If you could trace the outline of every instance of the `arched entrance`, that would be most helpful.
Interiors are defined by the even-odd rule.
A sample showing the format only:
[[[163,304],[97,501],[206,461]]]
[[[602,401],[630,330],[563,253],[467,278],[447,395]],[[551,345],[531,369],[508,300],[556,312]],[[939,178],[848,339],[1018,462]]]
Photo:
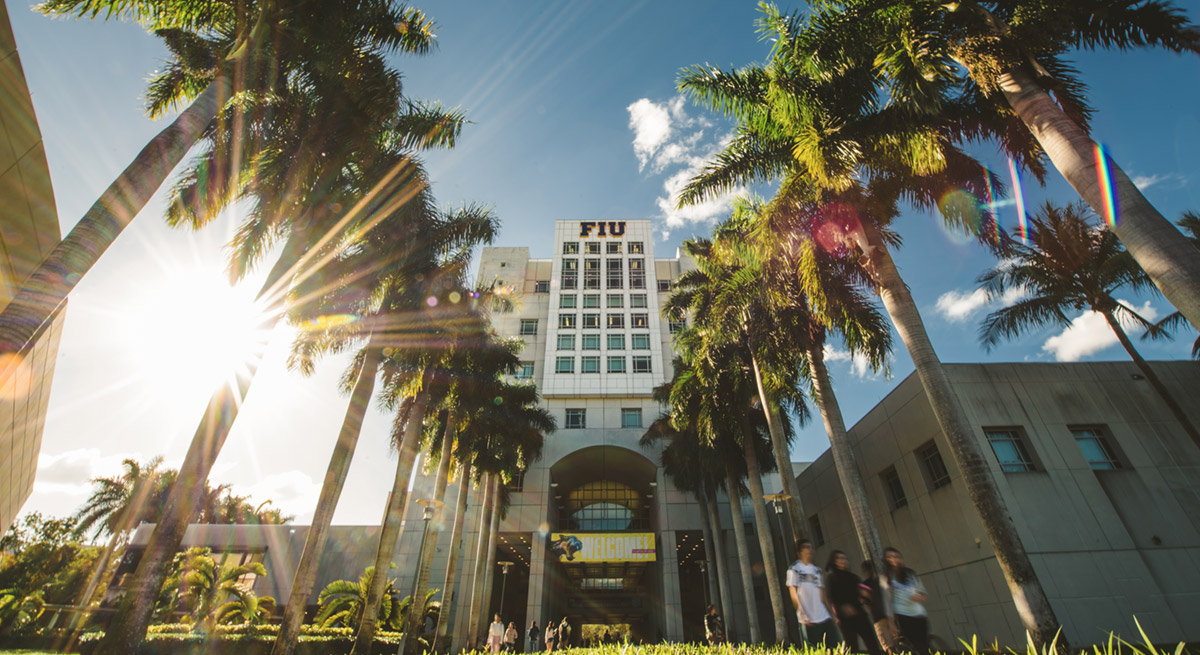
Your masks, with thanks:
[[[657,466],[642,454],[623,447],[607,445],[582,448],[560,459],[550,469],[550,527],[546,552],[547,587],[547,611],[559,621],[564,615],[572,625],[571,644],[579,647],[606,635],[614,641],[625,637],[635,642],[656,640],[662,576],[659,567],[656,512]]]

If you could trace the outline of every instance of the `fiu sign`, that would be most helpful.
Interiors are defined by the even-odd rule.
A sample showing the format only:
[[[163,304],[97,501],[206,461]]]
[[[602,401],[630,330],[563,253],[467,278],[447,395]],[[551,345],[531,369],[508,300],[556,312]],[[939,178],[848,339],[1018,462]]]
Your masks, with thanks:
[[[580,224],[580,237],[585,238],[591,236],[593,231],[596,231],[596,237],[622,237],[625,233],[625,221],[582,221]]]
[[[552,533],[549,538],[549,546],[552,556],[563,562],[651,562],[656,560],[655,533]]]

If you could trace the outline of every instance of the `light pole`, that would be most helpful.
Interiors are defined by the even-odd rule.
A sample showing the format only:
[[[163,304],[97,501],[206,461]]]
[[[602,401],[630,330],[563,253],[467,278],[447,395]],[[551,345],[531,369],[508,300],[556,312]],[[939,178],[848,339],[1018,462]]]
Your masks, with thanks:
[[[412,588],[410,592],[410,606],[399,648],[398,655],[405,655],[408,651],[411,635],[419,617],[423,628],[424,599],[416,599],[419,579],[422,573],[420,564],[424,559],[424,553],[426,548],[430,521],[443,504],[440,500],[423,498],[416,501],[423,509],[423,529],[420,550],[418,557],[418,569],[413,579]]]
[[[710,593],[708,585],[707,570],[707,560],[699,560],[698,563],[700,571],[702,575],[702,584],[704,592],[705,612],[707,612],[707,608],[710,603]]]
[[[510,567],[514,565],[514,562],[508,561],[500,561],[496,563],[502,568],[502,594],[499,608],[499,612],[503,620],[504,614],[503,615],[505,600],[507,576]]]
[[[784,506],[791,497],[789,494],[781,493],[769,494],[764,495],[764,499],[772,503],[779,525],[779,534],[781,542],[785,542],[787,536],[784,527]],[[783,543],[784,552],[787,552],[787,544]]]

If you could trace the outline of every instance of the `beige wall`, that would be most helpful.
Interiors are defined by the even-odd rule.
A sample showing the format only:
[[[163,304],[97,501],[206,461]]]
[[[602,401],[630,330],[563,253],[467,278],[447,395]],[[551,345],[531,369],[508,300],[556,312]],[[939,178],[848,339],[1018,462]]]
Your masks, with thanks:
[[[61,237],[43,144],[4,4],[0,1],[0,205],[4,212],[0,225],[0,307],[6,305],[24,280]],[[0,381],[0,533],[7,529],[32,491],[56,354],[63,318],[61,311],[28,352],[22,353],[22,362],[8,378]]]
[[[1028,552],[1073,645],[1098,642],[1112,629],[1132,641],[1139,641],[1133,615],[1156,641],[1200,640],[1200,516],[1200,452],[1181,430],[1131,362],[1088,363],[952,364],[946,367]],[[849,431],[883,543],[899,548],[930,589],[931,630],[953,646],[961,636],[1016,645],[1024,643],[1023,631],[1001,572],[917,379],[912,374]],[[826,542],[816,553],[821,564],[832,548],[848,551],[856,562],[859,552],[848,510],[828,451],[798,476],[806,512],[818,515]],[[1034,472],[1004,473],[993,455],[983,428],[1019,428],[1037,468]],[[1200,363],[1156,362],[1154,366],[1195,421],[1200,421]],[[1069,429],[1073,426],[1102,426],[1122,459],[1121,471],[1092,471]],[[937,445],[950,472],[951,484],[934,490],[915,451],[931,440]],[[891,509],[880,474],[895,465],[907,496],[907,506]]]

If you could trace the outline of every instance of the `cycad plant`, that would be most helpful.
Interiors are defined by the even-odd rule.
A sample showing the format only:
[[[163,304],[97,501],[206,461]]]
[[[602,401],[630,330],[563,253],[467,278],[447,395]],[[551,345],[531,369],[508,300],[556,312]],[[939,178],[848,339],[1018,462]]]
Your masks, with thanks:
[[[368,594],[375,577],[375,568],[369,565],[357,582],[346,580],[336,580],[327,585],[320,593],[318,597],[319,610],[314,619],[314,624],[322,628],[337,627],[356,628],[360,625]],[[397,616],[396,608],[398,604],[394,588],[394,581],[385,576],[386,580],[382,601],[378,607],[379,620],[385,625],[393,625]]]
[[[179,605],[186,609],[195,631],[211,633],[220,619],[240,615],[250,620],[259,619],[260,611],[274,606],[274,599],[269,597],[258,598],[242,579],[246,576],[266,576],[266,568],[259,562],[250,562],[239,564],[225,563],[216,559],[209,548],[190,548],[183,555],[183,561],[178,580],[177,596]]]
[[[988,315],[980,326],[980,341],[989,350],[1002,340],[1016,338],[1028,331],[1052,325],[1069,326],[1068,311],[1090,310],[1101,315],[1122,346],[1187,435],[1200,447],[1200,433],[1156,372],[1137,351],[1123,324],[1134,324],[1153,334],[1161,329],[1114,295],[1120,291],[1144,292],[1156,289],[1139,265],[1121,245],[1113,231],[1096,225],[1083,205],[1056,206],[1047,202],[1028,222],[1027,243],[1012,241],[1003,251],[1006,258],[997,266],[981,275],[978,282],[993,301],[1013,292],[1023,293],[1023,298]]]

